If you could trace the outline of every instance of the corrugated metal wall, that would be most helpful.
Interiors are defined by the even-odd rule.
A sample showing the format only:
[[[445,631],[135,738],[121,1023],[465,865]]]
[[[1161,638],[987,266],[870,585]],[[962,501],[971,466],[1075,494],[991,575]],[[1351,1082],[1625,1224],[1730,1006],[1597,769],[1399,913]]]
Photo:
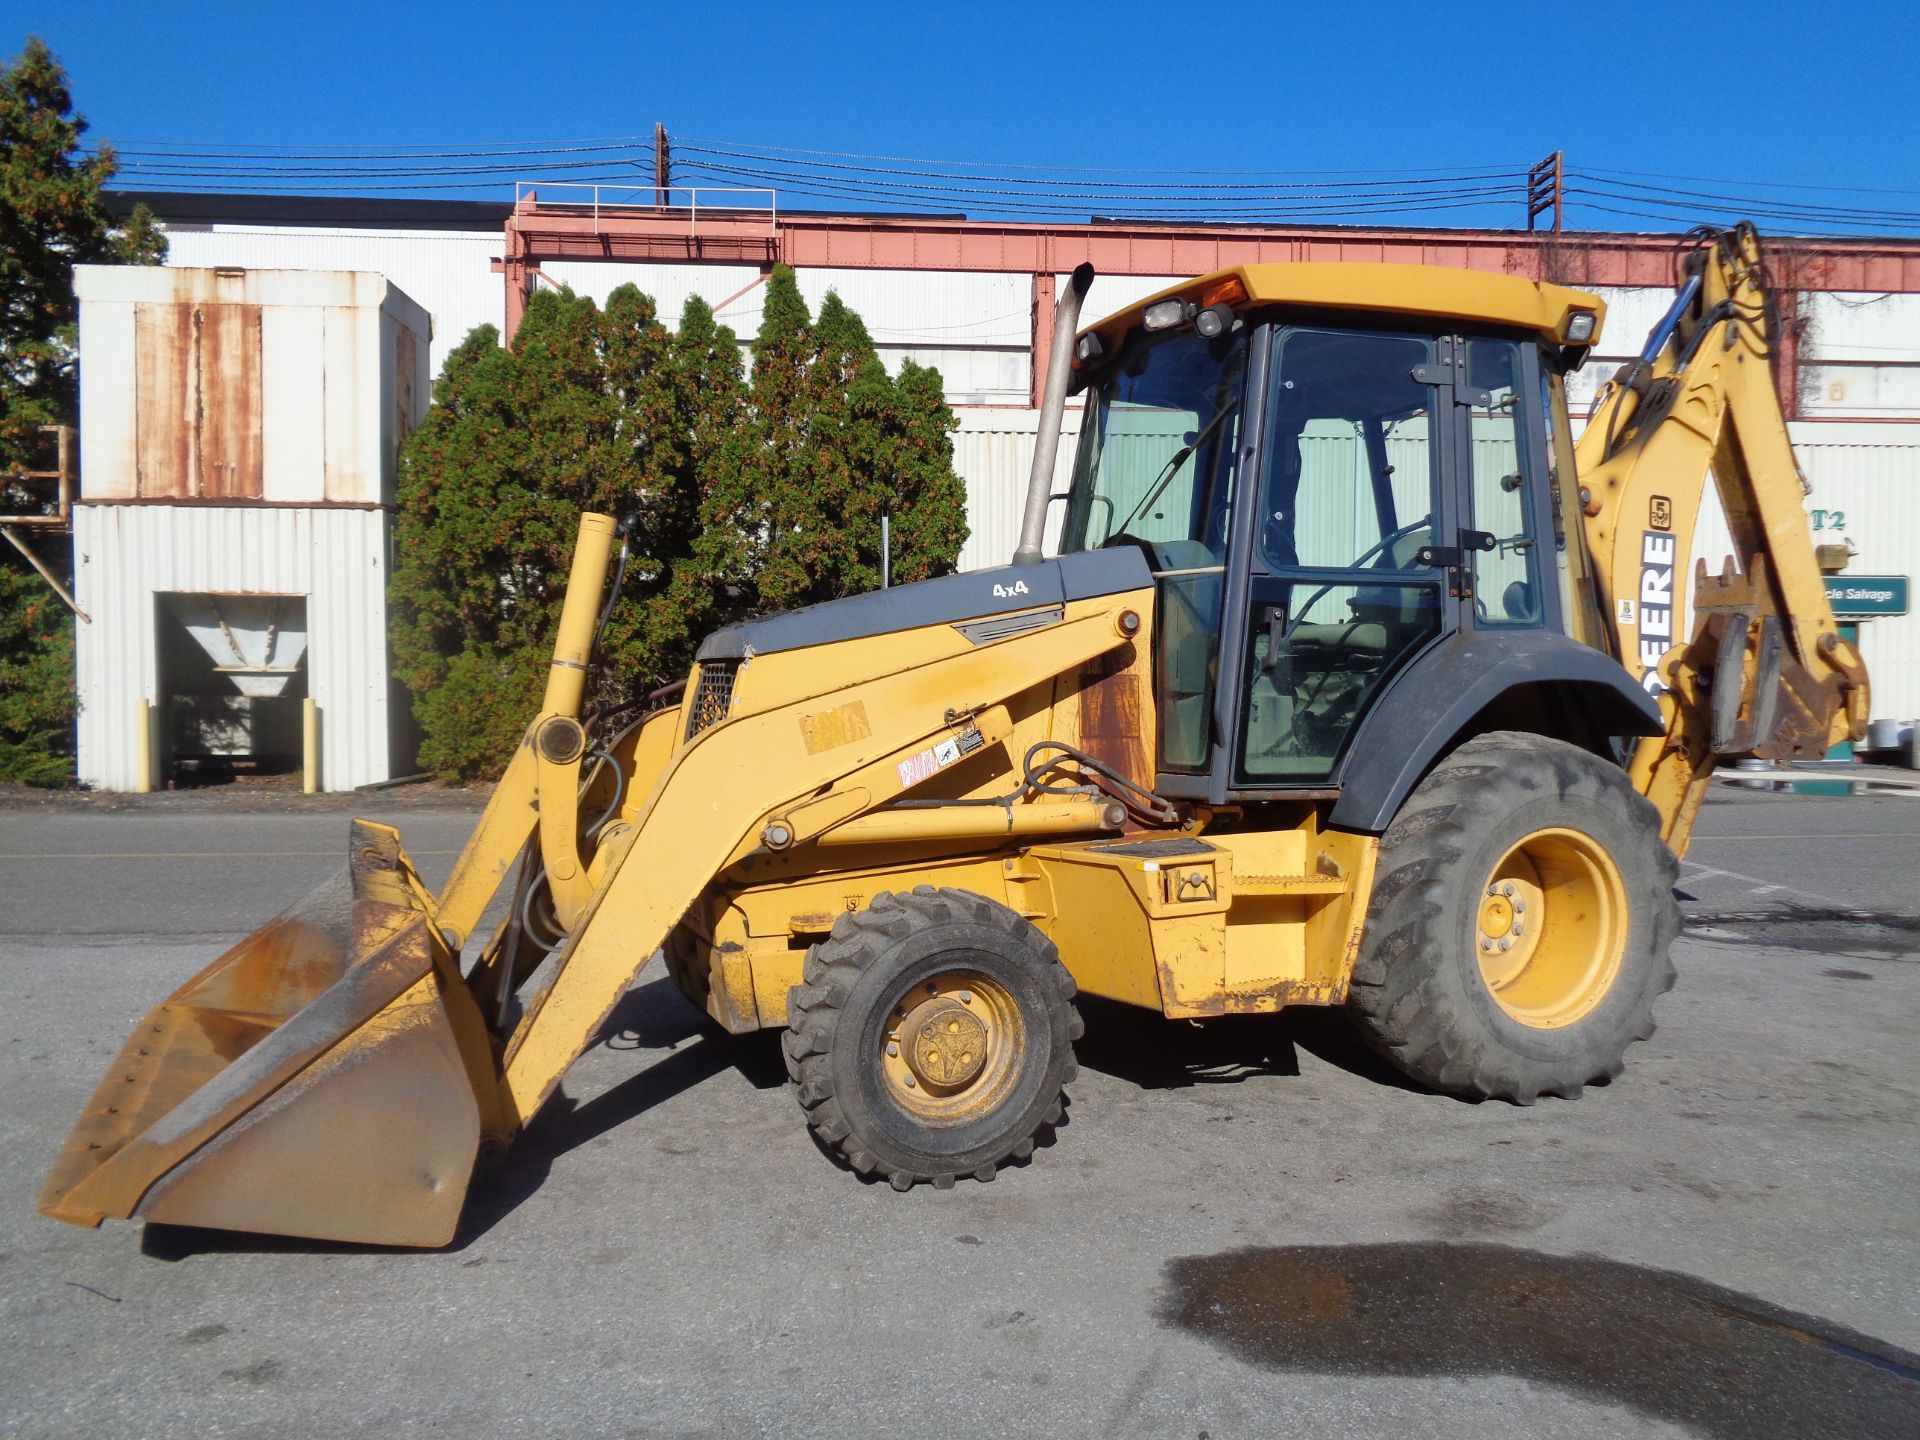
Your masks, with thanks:
[[[81,504],[74,511],[76,597],[93,622],[77,626],[79,778],[94,788],[127,789],[137,783],[138,759],[137,701],[159,702],[158,624],[174,622],[157,614],[155,594],[252,592],[306,597],[308,688],[320,711],[322,787],[337,791],[390,778],[390,727],[385,592],[388,564],[389,516],[379,509]]]
[[[953,435],[955,469],[966,483],[970,533],[958,560],[962,571],[1005,565],[1017,544],[1036,435],[1038,411],[1012,407],[971,409],[958,412],[958,424]],[[1064,494],[1069,487],[1080,412],[1071,408],[1065,415],[1055,470],[1055,494]],[[1050,506],[1046,552],[1053,553],[1064,516],[1064,503]]]
[[[1912,576],[1920,516],[1920,427],[1908,425],[1801,421],[1788,426],[1800,467],[1813,488],[1803,503],[1825,526],[1812,534],[1816,543],[1851,542],[1857,550],[1846,574]],[[1860,626],[1860,644],[1872,686],[1872,716],[1910,720],[1920,717],[1920,615],[1865,620]],[[1692,554],[1715,573],[1734,547],[1717,494],[1709,485],[1695,531]]]
[[[1846,538],[1858,549],[1847,570],[1858,575],[1913,575],[1920,555],[1920,432],[1920,425],[1798,422],[1789,426],[1801,467],[1814,489],[1805,502],[1810,512],[1820,510],[1829,527],[1816,532],[1816,541]],[[1873,688],[1872,714],[1877,718],[1920,719],[1920,615],[1877,619],[1860,623],[1861,645]],[[1836,510],[1844,516],[1840,524],[1832,523]]]

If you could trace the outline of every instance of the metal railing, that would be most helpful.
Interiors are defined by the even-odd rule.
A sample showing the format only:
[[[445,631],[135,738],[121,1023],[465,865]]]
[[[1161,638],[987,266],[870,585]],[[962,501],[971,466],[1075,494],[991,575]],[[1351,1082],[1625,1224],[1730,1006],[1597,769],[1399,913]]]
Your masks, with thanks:
[[[690,234],[696,234],[703,202],[710,215],[715,211],[732,214],[765,212],[768,236],[778,233],[777,190],[767,187],[661,187],[649,184],[619,185],[515,181],[515,211],[528,204],[547,209],[567,209],[590,214],[597,226],[603,210],[614,213],[629,213],[636,210],[687,211]],[[710,196],[765,196],[765,205],[714,204]],[[587,198],[578,200],[547,198],[555,192],[584,192]],[[675,203],[674,196],[688,197],[684,203]],[[664,206],[659,199],[662,195],[668,197]]]

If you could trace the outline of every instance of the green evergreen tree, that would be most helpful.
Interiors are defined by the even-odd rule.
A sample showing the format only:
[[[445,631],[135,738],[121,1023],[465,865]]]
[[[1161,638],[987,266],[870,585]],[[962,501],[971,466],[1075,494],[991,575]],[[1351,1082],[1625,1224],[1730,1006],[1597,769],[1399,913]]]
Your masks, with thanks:
[[[888,455],[877,471],[887,476],[892,492],[892,582],[910,583],[950,572],[968,536],[965,484],[954,470],[952,433],[957,422],[944,398],[944,385],[938,370],[907,360],[894,383]]]
[[[742,616],[858,593],[879,585],[879,517],[894,516],[896,576],[905,581],[949,571],[965,534],[963,489],[951,470],[950,414],[936,372],[908,366],[898,383],[889,378],[860,319],[832,294],[813,321],[789,269],[773,271],[747,383],[736,338],[699,299],[689,300],[675,334],[660,325],[652,302],[630,286],[614,291],[603,310],[566,292],[543,292],[532,301],[512,351],[501,350],[490,326],[475,331],[446,362],[429,414],[402,454],[397,566],[391,589],[396,672],[414,694],[425,766],[451,778],[496,774],[512,754],[539,694],[580,510],[590,508],[632,519],[630,569],[606,633],[598,701],[622,700],[683,673],[703,635]]]
[[[663,656],[689,656],[706,631],[739,617],[752,590],[753,572],[744,539],[742,516],[748,512],[754,436],[747,422],[746,391],[739,343],[732,329],[716,323],[711,308],[697,296],[686,301],[671,353],[678,428],[692,482],[674,493],[672,560],[667,585],[649,603],[650,628]]]
[[[105,207],[101,192],[116,170],[110,146],[100,145],[90,157],[79,148],[87,123],[74,112],[66,74],[43,42],[29,36],[22,52],[0,74],[0,502],[10,514],[44,503],[44,496],[8,480],[16,471],[46,468],[48,449],[38,427],[73,422],[77,414],[77,305],[71,285],[74,264],[157,263],[165,257],[165,239],[144,207],[122,225]],[[0,546],[0,778],[60,784],[71,778],[73,699],[73,619],[44,582],[10,546]],[[56,571],[70,571],[70,553],[65,545],[42,547],[41,556]]]

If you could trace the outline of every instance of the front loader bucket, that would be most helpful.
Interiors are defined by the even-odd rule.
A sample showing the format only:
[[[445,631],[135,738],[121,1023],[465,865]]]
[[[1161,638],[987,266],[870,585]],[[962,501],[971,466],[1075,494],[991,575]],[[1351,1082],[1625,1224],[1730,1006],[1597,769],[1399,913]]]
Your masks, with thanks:
[[[391,828],[355,821],[348,871],[223,954],[142,1020],[108,1072],[70,1136],[39,1198],[42,1213],[83,1226],[123,1218],[373,1244],[438,1246],[451,1240],[476,1157],[483,1113],[492,1113],[493,1061],[476,1011],[432,922],[427,900]]]

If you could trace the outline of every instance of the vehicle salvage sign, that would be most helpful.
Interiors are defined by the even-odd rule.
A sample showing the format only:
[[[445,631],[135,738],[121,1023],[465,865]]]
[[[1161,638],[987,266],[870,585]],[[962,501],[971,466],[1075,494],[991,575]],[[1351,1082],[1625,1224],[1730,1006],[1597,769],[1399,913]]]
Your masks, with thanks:
[[[1907,576],[1866,576],[1841,574],[1823,576],[1829,602],[1836,616],[1842,618],[1856,618],[1902,616],[1910,612],[1910,582]]]

